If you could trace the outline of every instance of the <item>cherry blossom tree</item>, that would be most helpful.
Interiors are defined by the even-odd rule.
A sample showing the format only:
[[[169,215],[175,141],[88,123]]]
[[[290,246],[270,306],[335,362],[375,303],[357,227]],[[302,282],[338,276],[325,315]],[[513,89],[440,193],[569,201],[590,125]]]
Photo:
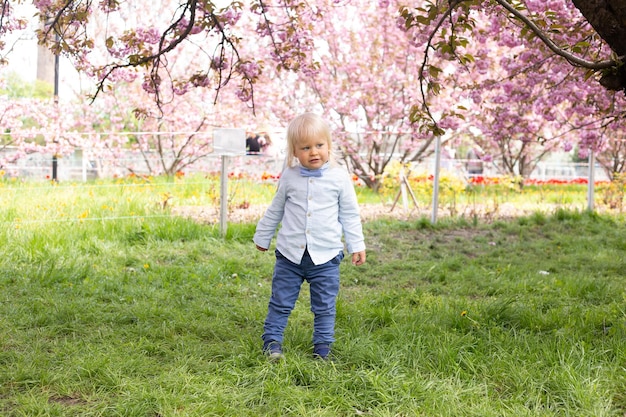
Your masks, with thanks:
[[[130,52],[141,43],[146,48],[159,41],[155,28],[163,17],[163,10],[151,7],[150,1],[115,6],[119,19],[109,22],[106,13],[93,13],[84,24],[82,35],[76,31],[72,36],[76,37],[106,33],[129,33],[124,27],[132,27],[136,36],[144,39],[131,41],[132,46],[124,47],[121,41],[94,44],[91,50],[88,42],[83,44],[85,56],[79,60],[73,53],[80,49],[76,44],[74,50],[61,42],[57,51],[74,57],[79,67],[89,74],[96,75],[106,67],[109,72],[105,78],[98,78],[95,91],[78,92],[99,96],[89,104],[78,98],[71,103],[62,102],[58,107],[52,100],[38,101],[34,107],[29,99],[13,100],[0,104],[0,109],[12,122],[3,124],[10,133],[3,138],[0,146],[11,146],[20,150],[12,153],[10,158],[14,160],[33,152],[41,152],[61,156],[74,150],[60,144],[73,144],[84,149],[94,158],[116,159],[126,170],[146,173],[171,175],[192,165],[212,153],[211,130],[217,127],[244,127],[268,122],[253,122],[256,118],[252,109],[253,91],[252,86],[260,83],[262,60],[253,58],[259,51],[259,44],[241,44],[236,51],[239,62],[229,69],[225,64],[214,69],[214,78],[197,83],[179,81],[206,65],[211,68],[214,62],[197,52],[208,44],[218,48],[223,40],[181,44],[167,52],[167,69],[162,62],[157,72],[165,74],[169,88],[155,88],[154,77],[162,77],[156,73],[141,75],[140,67],[107,64],[107,60]],[[240,29],[241,33],[254,33],[258,24],[258,14],[247,19]],[[48,113],[49,121],[43,118],[34,123],[30,112]],[[59,6],[49,2],[41,3],[37,6],[51,8]],[[139,156],[130,161],[126,156],[130,150]],[[266,105],[257,106],[261,113],[267,116]],[[232,77],[236,82],[227,82],[224,77]],[[53,121],[61,118],[65,121],[53,125]],[[233,24],[240,19],[236,16],[231,16]],[[72,141],[63,140],[70,135],[74,136]],[[76,13],[80,4],[73,5]],[[259,54],[270,57],[269,53]],[[220,100],[216,103],[218,92]]]
[[[610,143],[605,132],[623,130],[623,104],[624,0],[587,1],[419,0],[403,6],[389,0],[370,2],[353,0],[304,2],[295,0],[272,2],[266,0],[232,1],[188,0],[163,4],[159,8],[143,6],[143,2],[110,1],[34,0],[42,26],[38,38],[54,51],[71,58],[77,67],[97,80],[91,98],[106,96],[123,84],[141,83],[142,92],[133,111],[143,126],[172,130],[175,125],[171,110],[185,108],[195,118],[180,122],[190,130],[201,128],[215,116],[204,112],[193,100],[210,101],[224,112],[233,94],[256,111],[262,91],[264,117],[285,121],[300,109],[311,107],[313,99],[320,102],[336,128],[341,147],[354,169],[373,188],[390,155],[408,161],[424,158],[433,135],[442,135],[446,129],[457,134],[474,127],[483,133],[477,138],[502,168],[524,175],[543,154],[557,146],[599,152]],[[27,21],[16,12],[20,1],[3,0],[0,18],[0,41],[8,32],[23,30]],[[190,159],[174,157],[181,163],[161,167],[170,172]]]
[[[366,185],[375,190],[379,187],[385,168],[393,160],[407,163],[424,159],[432,153],[433,127],[428,118],[415,119],[420,113],[413,110],[420,107],[421,99],[417,88],[420,62],[425,39],[417,39],[409,34],[399,22],[398,3],[394,1],[376,2],[354,1],[350,2],[318,1],[316,5],[320,11],[320,16],[310,32],[315,41],[314,59],[320,64],[315,74],[299,74],[298,78],[306,88],[306,92],[298,101],[299,107],[320,108],[334,127],[334,137],[341,154],[353,171]],[[450,117],[457,110],[457,104],[441,96],[434,99],[443,125],[447,126],[455,120]]]
[[[40,33],[40,40],[52,48],[75,58],[77,65],[94,70],[100,81],[96,94],[106,87],[107,80],[117,72],[130,69],[145,70],[138,75],[145,77],[145,87],[158,98],[166,75],[171,86],[182,88],[211,81],[226,82],[235,75],[243,79],[242,92],[252,98],[252,88],[257,72],[255,62],[239,56],[238,49],[244,39],[233,30],[244,12],[250,11],[259,17],[256,34],[269,40],[273,46],[273,56],[279,67],[304,71],[315,71],[309,59],[313,44],[310,33],[323,11],[315,2],[311,4],[295,0],[286,0],[276,3],[266,0],[219,2],[208,0],[190,0],[161,4],[159,8],[152,8],[152,14],[160,19],[154,26],[143,20],[149,9],[136,9],[128,2],[117,0],[100,1],[96,4],[91,0],[35,0],[39,18],[45,26]],[[574,64],[603,72],[602,83],[609,88],[623,91],[626,86],[625,71],[619,60],[626,54],[626,29],[623,24],[626,19],[626,6],[623,0],[576,0],[572,2],[560,0],[533,0],[514,2],[503,0],[480,1],[474,0],[436,0],[411,3],[404,10],[409,25],[421,20],[429,23],[435,19],[439,20],[437,28],[441,27],[447,16],[460,12],[465,13],[473,7],[496,10],[502,20],[512,18],[523,24],[528,33],[541,39],[554,53],[562,56]],[[548,35],[566,26],[569,22],[560,20],[557,11],[564,5],[573,4],[594,30],[611,47],[616,59],[592,61],[582,58],[571,50],[578,42],[561,45],[552,41]],[[196,53],[206,58],[204,68],[184,76],[165,74],[161,70],[168,68],[167,55],[184,43],[193,43],[197,45]],[[112,27],[104,39],[96,38],[87,25],[98,14],[105,15],[110,22],[127,20],[134,10],[139,24],[119,31]],[[26,21],[13,12],[20,1],[2,0],[2,12],[0,16],[0,35],[24,27]],[[99,43],[104,43],[109,51],[104,63],[91,63],[89,53]],[[389,2],[385,0],[377,3],[384,9]],[[535,7],[540,7],[545,14],[537,15]],[[199,45],[207,42],[211,45],[207,50]]]
[[[94,76],[97,83],[92,99],[113,87],[118,80],[140,79],[145,91],[150,94],[157,105],[171,102],[174,95],[181,95],[194,88],[207,88],[213,91],[216,99],[221,88],[230,83],[238,84],[240,100],[254,103],[254,86],[261,72],[262,63],[260,59],[242,54],[246,43],[254,44],[254,38],[273,47],[268,57],[279,69],[309,72],[315,69],[309,57],[313,42],[308,33],[311,19],[317,12],[305,3],[288,0],[275,5],[263,0],[222,2],[207,0],[192,0],[160,3],[158,7],[153,7],[153,3],[112,0],[95,2],[91,0],[33,0],[41,26],[38,34],[39,40],[54,52],[69,57],[79,69]],[[3,0],[0,18],[0,35],[25,28],[26,20],[15,12],[21,1]],[[172,67],[171,57],[177,51],[194,60],[195,68],[190,72],[181,72]],[[239,23],[244,11],[255,20],[255,31],[249,31],[248,25],[241,32]],[[106,22],[105,30],[94,30],[94,21]]]
[[[0,123],[3,129],[0,138],[0,150],[4,150],[4,156],[0,161],[0,168],[4,169],[8,163],[14,162],[36,152],[44,154],[54,155],[59,157],[73,153],[76,148],[85,146],[87,140],[83,133],[91,129],[89,119],[84,117],[93,109],[86,103],[81,106],[76,103],[55,103],[52,98],[47,100],[24,98],[20,99],[0,97]]]
[[[422,88],[427,91],[448,89],[438,78],[443,63],[455,62],[456,80],[455,86],[460,100],[470,100],[472,110],[467,117],[467,123],[481,130],[476,140],[484,148],[486,159],[493,159],[502,170],[512,175],[527,176],[544,155],[559,147],[567,152],[577,145],[584,155],[590,151],[601,152],[608,142],[602,139],[606,129],[625,131],[622,114],[625,108],[623,89],[615,84],[621,70],[620,59],[615,53],[621,51],[619,42],[607,46],[573,4],[565,1],[529,1],[524,2],[488,1],[477,2],[461,1],[428,3],[427,8],[415,9],[406,7],[401,11],[409,28],[424,30],[425,25],[430,38],[422,68]],[[607,84],[609,79],[613,79],[611,88],[607,89]],[[428,101],[424,111],[429,112]]]

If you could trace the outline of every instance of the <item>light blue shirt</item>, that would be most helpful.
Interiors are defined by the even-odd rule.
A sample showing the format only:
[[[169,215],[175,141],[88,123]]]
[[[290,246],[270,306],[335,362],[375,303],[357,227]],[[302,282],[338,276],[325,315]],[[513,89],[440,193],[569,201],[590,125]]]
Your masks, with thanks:
[[[365,250],[365,245],[358,203],[350,175],[344,168],[338,165],[330,165],[323,173],[322,177],[302,177],[299,166],[286,168],[281,175],[276,193],[269,207],[257,225],[253,240],[255,244],[268,249],[278,226],[282,223],[277,235],[276,248],[291,262],[299,264],[307,247],[314,264],[318,265],[329,261],[344,249],[343,237],[347,251],[353,253]]]

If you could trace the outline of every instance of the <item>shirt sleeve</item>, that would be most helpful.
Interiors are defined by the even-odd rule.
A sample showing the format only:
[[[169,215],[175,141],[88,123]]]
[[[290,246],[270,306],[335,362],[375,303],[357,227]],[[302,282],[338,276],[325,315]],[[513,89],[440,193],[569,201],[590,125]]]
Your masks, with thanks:
[[[257,245],[263,248],[268,249],[278,226],[282,220],[284,214],[286,198],[286,183],[281,176],[279,180],[278,189],[274,196],[270,205],[263,216],[259,221],[256,227],[255,233],[252,241]]]
[[[347,252],[352,253],[364,251],[366,247],[363,233],[359,206],[355,190],[349,175],[346,173],[342,182],[342,187],[339,202],[339,221],[342,225]]]

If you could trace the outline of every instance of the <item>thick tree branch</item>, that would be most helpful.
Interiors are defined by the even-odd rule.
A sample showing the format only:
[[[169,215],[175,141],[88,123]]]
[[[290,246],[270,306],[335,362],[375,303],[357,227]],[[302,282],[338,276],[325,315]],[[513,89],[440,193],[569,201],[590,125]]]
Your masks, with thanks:
[[[583,59],[561,48],[557,45],[546,35],[544,31],[537,26],[532,20],[516,9],[506,0],[494,0],[523,23],[553,52],[557,55],[564,58],[573,65],[593,70],[600,70],[613,68],[619,66],[626,58],[624,55],[618,57],[618,60],[608,60],[596,62]]]

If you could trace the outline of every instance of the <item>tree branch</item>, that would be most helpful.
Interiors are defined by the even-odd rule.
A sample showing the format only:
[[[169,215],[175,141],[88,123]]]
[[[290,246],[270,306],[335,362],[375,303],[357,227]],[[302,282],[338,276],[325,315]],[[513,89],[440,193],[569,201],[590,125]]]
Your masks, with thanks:
[[[179,18],[168,27],[163,33],[160,39],[158,51],[156,53],[142,57],[136,61],[123,64],[111,64],[104,67],[106,70],[97,85],[97,89],[91,99],[92,103],[95,100],[99,93],[103,91],[105,83],[109,76],[115,71],[122,68],[135,67],[141,66],[152,62],[153,66],[151,73],[151,81],[156,82],[155,77],[160,65],[160,58],[177,47],[190,34],[195,22],[195,17],[197,0],[189,0]],[[175,29],[181,21],[187,11],[191,12],[189,22],[185,27],[183,31],[164,47],[167,35]],[[157,98],[158,102],[158,86],[155,85]]]
[[[561,48],[557,45],[529,18],[517,10],[506,0],[494,0],[523,23],[555,54],[564,58],[573,65],[593,70],[600,70],[612,68],[617,66],[626,59],[626,56],[622,56],[618,57],[618,60],[608,60],[596,62],[583,59]]]

